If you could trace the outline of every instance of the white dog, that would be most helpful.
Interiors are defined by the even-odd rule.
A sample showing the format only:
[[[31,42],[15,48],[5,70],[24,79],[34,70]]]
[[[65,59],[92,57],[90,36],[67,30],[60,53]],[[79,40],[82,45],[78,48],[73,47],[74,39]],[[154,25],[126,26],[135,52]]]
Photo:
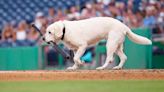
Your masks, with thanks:
[[[100,67],[96,68],[97,69],[104,69],[108,66],[109,62],[112,62],[113,60],[113,54],[115,53],[119,56],[120,60],[120,61],[119,65],[114,67],[113,69],[121,69],[123,66],[127,58],[123,51],[123,43],[126,35],[127,35],[129,39],[136,43],[141,44],[148,45],[153,43],[148,39],[146,38],[133,33],[126,25],[117,20],[113,18],[107,17],[94,17],[96,18],[84,19],[86,20],[72,21],[59,21],[54,23],[49,26],[48,27],[44,36],[44,40],[47,42],[51,42],[52,41],[56,43],[57,43],[60,41],[61,41],[69,48],[74,51],[74,65],[71,67],[66,68],[74,70],[79,68],[79,65],[82,65],[83,63],[80,59],[80,58],[84,53],[86,49],[88,46],[92,46],[99,42],[100,40],[105,39],[107,40],[106,46],[107,50],[107,57],[104,65]]]

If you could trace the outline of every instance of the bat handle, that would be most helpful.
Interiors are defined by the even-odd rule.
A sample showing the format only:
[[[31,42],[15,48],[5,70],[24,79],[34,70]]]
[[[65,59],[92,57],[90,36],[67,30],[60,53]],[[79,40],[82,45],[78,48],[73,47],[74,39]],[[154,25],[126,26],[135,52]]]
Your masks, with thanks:
[[[32,27],[36,29],[36,31],[38,31],[40,35],[41,36],[42,36],[44,35],[40,32],[42,31],[38,29],[35,24],[31,24]]]

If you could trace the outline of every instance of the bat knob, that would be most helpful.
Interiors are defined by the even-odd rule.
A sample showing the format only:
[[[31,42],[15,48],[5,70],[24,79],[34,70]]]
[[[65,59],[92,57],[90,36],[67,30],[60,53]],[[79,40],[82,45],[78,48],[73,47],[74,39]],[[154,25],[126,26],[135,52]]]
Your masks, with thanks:
[[[32,22],[31,26],[35,26],[34,22],[33,24]]]
[[[64,57],[68,60],[72,58],[69,56]]]

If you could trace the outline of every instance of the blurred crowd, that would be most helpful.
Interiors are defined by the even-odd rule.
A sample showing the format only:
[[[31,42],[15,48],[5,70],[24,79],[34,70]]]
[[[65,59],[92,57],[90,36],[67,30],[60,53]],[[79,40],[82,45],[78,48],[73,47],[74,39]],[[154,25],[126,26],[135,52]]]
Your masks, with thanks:
[[[23,20],[18,23],[8,23],[4,25],[2,30],[0,34],[1,34],[0,41],[0,47],[7,47],[26,46],[35,46],[39,44],[40,44],[39,35],[29,24],[33,23],[44,33],[47,26],[52,23],[56,21],[63,20],[79,20],[94,17],[104,17],[102,16],[112,17],[117,19],[129,26],[130,28],[147,27],[151,28],[153,33],[156,34],[163,34],[164,32],[164,1],[162,0],[93,0],[93,2],[89,2],[84,5],[86,6],[72,6],[68,9],[63,9],[61,8],[57,10],[53,7],[50,7],[47,13],[40,11],[36,13],[35,18],[31,21],[27,20]]]

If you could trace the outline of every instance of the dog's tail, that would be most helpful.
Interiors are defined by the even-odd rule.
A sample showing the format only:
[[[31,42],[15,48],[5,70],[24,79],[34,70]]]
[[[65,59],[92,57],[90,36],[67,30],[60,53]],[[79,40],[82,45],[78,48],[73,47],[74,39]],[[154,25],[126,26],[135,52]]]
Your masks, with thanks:
[[[136,43],[146,45],[151,45],[152,43],[152,41],[145,37],[138,35],[134,33],[127,27],[128,29],[126,33],[129,39]]]

